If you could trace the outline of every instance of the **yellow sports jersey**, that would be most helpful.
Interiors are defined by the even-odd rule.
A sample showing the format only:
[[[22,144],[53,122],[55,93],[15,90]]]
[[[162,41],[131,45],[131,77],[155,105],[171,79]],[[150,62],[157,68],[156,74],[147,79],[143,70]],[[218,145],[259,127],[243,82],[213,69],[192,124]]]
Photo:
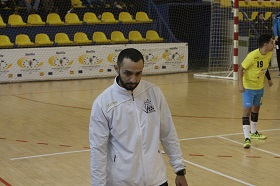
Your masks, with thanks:
[[[254,51],[250,52],[244,60],[241,65],[245,70],[243,77],[243,86],[247,89],[258,90],[263,88],[264,77],[269,65],[269,63],[272,57],[272,52],[268,52],[266,55],[262,55],[259,50],[260,49],[255,49]]]

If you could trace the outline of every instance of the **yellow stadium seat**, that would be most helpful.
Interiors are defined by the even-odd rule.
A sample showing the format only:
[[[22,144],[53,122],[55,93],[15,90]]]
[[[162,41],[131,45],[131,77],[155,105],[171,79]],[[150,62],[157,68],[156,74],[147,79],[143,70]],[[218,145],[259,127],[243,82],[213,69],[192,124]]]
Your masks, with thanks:
[[[250,7],[253,7],[262,8],[261,2],[257,1],[249,1],[248,3]]]
[[[10,48],[14,46],[14,45],[10,40],[8,36],[4,35],[0,35],[0,48]]]
[[[97,17],[95,13],[91,12],[86,12],[83,17],[83,21],[88,24],[97,24],[102,22],[97,18]]]
[[[16,36],[15,43],[18,47],[30,47],[34,46],[34,45],[33,41],[32,43],[28,35],[24,34],[20,34]]]
[[[268,1],[262,1],[261,3],[262,7],[271,7],[269,8],[273,7],[273,6],[272,2]]]
[[[272,13],[273,12],[265,12],[264,19],[265,20],[267,20],[271,17]]]
[[[88,39],[88,37],[85,33],[81,32],[76,32],[74,35],[74,43],[77,44],[92,44],[92,41]]]
[[[110,12],[103,12],[101,18],[101,20],[103,23],[114,24],[118,23],[119,21],[115,19],[114,15]]]
[[[251,21],[255,20],[258,15],[259,12],[255,11],[254,10],[251,14],[251,18],[250,16],[249,21]]]
[[[129,40],[126,38],[125,38],[123,33],[119,31],[113,31],[111,34],[111,41],[114,43],[128,43]]]
[[[248,2],[243,1],[239,1],[239,7],[243,8],[246,7],[250,7]]]
[[[74,25],[79,25],[83,24],[83,21],[81,21],[76,13],[67,13],[65,16],[65,23],[71,25],[69,24]]]
[[[47,21],[46,19],[47,24],[52,25],[64,25],[65,23],[61,20],[60,16],[56,13],[49,13],[47,16]]]
[[[80,0],[71,0],[71,3],[72,7],[77,8],[84,8],[87,7],[82,5],[82,1]]]
[[[106,37],[105,33],[101,32],[94,32],[92,38],[93,42],[95,42],[97,44],[107,44],[111,43],[111,40]]]
[[[40,33],[36,35],[35,38],[35,45],[42,46],[49,46],[54,45],[54,42],[50,40],[49,36],[47,34],[43,33]]]
[[[118,20],[123,23],[135,23],[136,21],[137,20],[133,19],[131,14],[127,12],[120,12]]]
[[[133,42],[146,42],[146,39],[142,37],[142,34],[138,31],[133,30],[135,31],[130,31],[129,34],[129,40]]]
[[[0,14],[0,27],[6,27],[6,24],[3,20]]]
[[[38,14],[29,14],[27,19],[27,23],[31,25],[44,25],[47,24],[43,21],[42,20],[40,15]]]
[[[12,25],[10,26],[16,26],[14,27],[19,26],[26,26],[26,22],[24,22],[21,16],[17,14],[13,14],[9,16],[8,20],[8,24]]]
[[[146,37],[147,41],[152,42],[163,42],[164,39],[158,36],[160,35],[154,30],[148,30],[146,33]]]
[[[220,2],[220,6],[223,7],[231,7],[231,0],[221,0]]]
[[[243,16],[242,12],[238,12],[238,19],[239,21],[243,21]]]
[[[136,21],[144,23],[151,23],[153,20],[149,18],[147,14],[144,12],[137,12],[136,15]]]
[[[55,36],[55,43],[59,45],[72,45],[73,43],[73,41],[71,41],[66,33],[57,33]]]

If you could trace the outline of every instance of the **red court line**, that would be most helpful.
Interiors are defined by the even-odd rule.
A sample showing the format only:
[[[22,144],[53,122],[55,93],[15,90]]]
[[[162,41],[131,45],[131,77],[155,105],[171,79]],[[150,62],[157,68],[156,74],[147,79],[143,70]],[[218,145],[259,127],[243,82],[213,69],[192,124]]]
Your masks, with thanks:
[[[72,146],[66,145],[60,145],[59,146],[66,147],[70,147]]]
[[[0,177],[0,182],[1,182],[6,186],[13,186],[10,184]]]
[[[280,158],[280,156],[276,156],[275,158]]]
[[[7,138],[0,138],[0,139],[4,139],[3,140]]]
[[[41,142],[37,143],[37,144],[44,145],[48,145],[48,143],[41,143],[43,142],[39,143]]]
[[[205,156],[202,154],[188,154],[191,156]]]
[[[18,142],[27,142],[29,141],[23,140],[15,140]]]
[[[233,157],[230,155],[217,155],[217,157]]]
[[[87,110],[91,110],[91,108],[85,108],[81,107],[71,106],[60,104],[52,103],[36,100],[31,99],[20,96],[14,95],[12,96],[23,99],[30,101],[44,104],[57,106],[69,108],[78,109]],[[192,116],[180,115],[176,115],[172,114],[173,117],[178,117],[195,118],[212,119],[238,119],[238,120],[241,118],[222,117],[204,116]],[[276,120],[280,120],[280,118],[275,118],[265,119],[261,118],[258,120],[272,120],[272,121]]]
[[[84,147],[82,148],[89,149],[90,149],[90,147]]]
[[[248,158],[261,158],[261,156],[245,156]]]
[[[91,108],[86,108],[73,106],[61,105],[63,104],[50,103],[42,101],[35,100],[19,96],[14,95],[14,97],[20,98],[23,99],[30,101],[44,104],[57,106],[69,108],[80,109],[87,110],[91,110]]]

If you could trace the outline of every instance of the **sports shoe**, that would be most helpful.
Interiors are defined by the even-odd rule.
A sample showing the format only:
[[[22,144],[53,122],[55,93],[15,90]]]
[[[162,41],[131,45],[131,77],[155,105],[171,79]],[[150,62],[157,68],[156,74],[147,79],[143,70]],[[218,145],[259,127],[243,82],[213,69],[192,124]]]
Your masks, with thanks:
[[[251,133],[250,131],[250,138],[253,139],[259,139],[263,140],[266,139],[266,136],[262,134],[257,131],[255,133]]]
[[[244,146],[243,144],[244,148],[250,148],[251,144],[251,140],[247,138],[244,140]]]

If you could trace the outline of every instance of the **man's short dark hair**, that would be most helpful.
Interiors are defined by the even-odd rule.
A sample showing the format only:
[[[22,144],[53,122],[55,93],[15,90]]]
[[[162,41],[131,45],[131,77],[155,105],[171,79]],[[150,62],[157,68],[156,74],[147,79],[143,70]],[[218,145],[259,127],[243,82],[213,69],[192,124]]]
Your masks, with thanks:
[[[272,35],[266,34],[264,34],[260,36],[258,42],[259,42],[259,46],[260,48],[264,46],[265,43],[269,43],[271,38],[272,38]]]
[[[144,58],[141,52],[138,50],[134,48],[128,48],[123,50],[119,53],[117,61],[117,64],[120,68],[122,65],[124,57],[125,58],[131,59],[134,62],[139,62],[137,61],[142,60],[144,63]]]

